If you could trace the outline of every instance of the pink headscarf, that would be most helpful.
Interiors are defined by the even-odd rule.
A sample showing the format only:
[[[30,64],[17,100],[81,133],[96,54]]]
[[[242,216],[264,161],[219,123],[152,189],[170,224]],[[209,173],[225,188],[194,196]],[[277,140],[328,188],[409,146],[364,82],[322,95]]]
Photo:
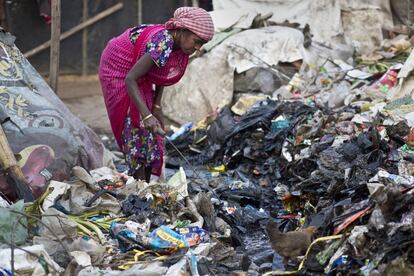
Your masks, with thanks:
[[[209,13],[202,8],[194,7],[182,7],[177,9],[174,13],[174,17],[165,23],[166,29],[176,29],[180,28],[189,30],[204,40],[207,41],[211,40],[214,34],[214,25],[211,17]]]

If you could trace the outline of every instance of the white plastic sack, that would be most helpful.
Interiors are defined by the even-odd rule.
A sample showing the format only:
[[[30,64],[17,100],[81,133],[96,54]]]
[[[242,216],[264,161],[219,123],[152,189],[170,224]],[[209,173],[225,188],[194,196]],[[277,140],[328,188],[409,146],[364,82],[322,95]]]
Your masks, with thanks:
[[[176,86],[166,87],[162,98],[163,114],[175,123],[182,124],[189,122],[198,122],[217,109],[230,104],[233,98],[234,70],[240,73],[255,67],[265,67],[276,65],[280,62],[292,62],[302,58],[301,49],[303,41],[303,36],[301,32],[292,28],[276,26],[247,30],[236,34],[226,39],[219,45],[201,57],[194,60],[190,63],[184,76]]]
[[[46,275],[45,271],[37,258],[20,249],[15,248],[14,251],[14,268],[16,273],[21,273],[31,271],[32,275]],[[23,249],[32,253],[38,256],[42,256],[48,265],[49,267],[49,275],[58,275],[64,271],[58,264],[54,262],[45,250],[43,245],[34,245],[32,246],[23,247]],[[0,268],[11,270],[11,249],[8,248],[0,250]]]
[[[393,22],[389,0],[296,0],[213,0],[213,4],[215,12],[212,13],[214,23],[222,28],[224,24],[231,25],[230,21],[235,25],[243,23],[245,25],[249,23],[250,14],[266,14],[272,11],[273,15],[270,20],[277,23],[281,23],[287,21],[301,24],[302,28],[306,24],[310,25],[313,40],[327,45],[332,46],[337,43],[347,42],[355,46],[358,50],[365,51],[370,51],[379,46],[382,39],[382,28],[392,29]],[[228,13],[227,17],[222,15]]]

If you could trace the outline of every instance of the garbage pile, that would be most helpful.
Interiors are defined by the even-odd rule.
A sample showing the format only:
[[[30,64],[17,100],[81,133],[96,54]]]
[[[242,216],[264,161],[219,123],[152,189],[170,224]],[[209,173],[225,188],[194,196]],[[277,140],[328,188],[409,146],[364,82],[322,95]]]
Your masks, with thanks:
[[[16,201],[5,193],[0,193],[0,275],[262,275],[279,274],[334,275],[351,274],[374,275],[414,275],[413,247],[414,128],[413,83],[410,74],[414,67],[412,30],[401,28],[390,32],[381,49],[371,54],[356,55],[354,60],[328,57],[316,64],[308,64],[300,58],[298,49],[273,62],[296,62],[289,69],[301,68],[297,72],[285,74],[283,82],[255,67],[243,75],[237,74],[234,83],[240,98],[233,98],[233,69],[224,58],[216,58],[222,71],[208,70],[224,78],[231,76],[231,82],[216,82],[208,89],[217,96],[215,85],[222,85],[232,93],[224,95],[226,106],[197,123],[189,122],[168,133],[165,177],[146,183],[125,175],[125,163],[117,159],[116,169],[104,167],[93,169],[104,161],[88,166],[77,160],[65,164],[73,167],[67,178],[53,175],[43,181],[37,200],[31,203]],[[286,27],[274,26],[259,30],[265,38],[285,33],[290,37],[292,30]],[[227,55],[226,50],[244,57],[243,53],[223,47],[217,46],[215,54]],[[294,30],[296,41],[286,40],[295,45],[303,44],[299,30]],[[258,82],[247,85],[253,71],[262,76]],[[235,30],[242,36],[252,37],[247,31]],[[42,120],[39,126],[51,128],[47,120]],[[111,146],[111,138],[105,137],[104,143]],[[191,62],[195,67],[202,58]],[[13,119],[6,126],[11,130]],[[244,59],[236,60],[245,66]],[[253,94],[258,89],[265,93]],[[283,45],[287,41],[274,41]]]
[[[195,125],[192,130],[172,139],[175,146],[186,155],[190,162],[199,165],[198,170],[208,167],[209,173],[202,174],[214,191],[212,199],[218,217],[223,219],[231,226],[233,245],[242,247],[250,262],[250,271],[264,272],[274,270],[274,274],[286,269],[312,274],[360,273],[364,275],[393,275],[412,274],[414,268],[411,255],[413,234],[413,194],[414,175],[413,152],[414,132],[411,117],[413,102],[411,95],[399,95],[398,73],[411,66],[410,55],[411,47],[408,36],[398,36],[384,43],[384,48],[371,56],[359,56],[354,67],[337,60],[328,60],[323,67],[313,68],[305,65],[299,73],[294,76],[289,84],[276,91],[273,98],[257,102],[240,116],[228,107]],[[312,232],[315,240],[306,252],[296,256],[305,255],[301,262],[290,260],[285,267],[281,264],[282,258],[276,254],[273,260],[268,245],[274,241],[265,228],[275,220],[278,231],[285,232],[314,227],[316,232]],[[178,153],[167,142],[168,156],[167,166],[173,169],[186,164]],[[189,186],[191,194],[203,188],[203,184],[194,180]]]
[[[135,275],[139,274],[164,275],[179,275],[190,272],[195,275],[199,273],[206,274],[210,260],[203,259],[212,249],[219,247],[216,252],[224,251],[222,259],[233,257],[232,250],[213,241],[221,237],[229,238],[229,226],[223,221],[207,221],[200,213],[207,214],[203,206],[211,209],[210,199],[204,192],[191,199],[188,196],[184,170],[179,170],[167,183],[159,182],[148,183],[136,181],[132,178],[105,167],[89,172],[80,167],[73,167],[73,180],[66,182],[51,181],[45,194],[33,203],[23,204],[22,200],[14,204],[2,200],[0,220],[1,229],[0,267],[2,275],[29,273],[33,275],[61,275],[64,271],[68,275]],[[202,228],[204,224],[217,226],[217,222],[221,225],[213,233]]]
[[[351,66],[337,60],[328,60],[323,66],[316,68],[304,65],[286,86],[282,86],[272,98],[247,100],[213,114],[196,124],[188,123],[168,135],[165,181],[161,179],[148,183],[138,181],[122,173],[123,163],[116,164],[119,171],[104,167],[90,171],[74,166],[69,182],[50,181],[46,190],[34,203],[12,202],[2,195],[0,215],[0,273],[7,275],[14,274],[121,275],[247,275],[302,273],[313,275],[333,275],[355,273],[366,275],[408,275],[413,273],[412,245],[413,235],[414,132],[410,114],[414,102],[410,96],[389,100],[399,94],[396,76],[411,66],[408,47],[387,56],[391,48],[383,52],[381,62],[368,63],[366,57],[359,57],[357,65]]]

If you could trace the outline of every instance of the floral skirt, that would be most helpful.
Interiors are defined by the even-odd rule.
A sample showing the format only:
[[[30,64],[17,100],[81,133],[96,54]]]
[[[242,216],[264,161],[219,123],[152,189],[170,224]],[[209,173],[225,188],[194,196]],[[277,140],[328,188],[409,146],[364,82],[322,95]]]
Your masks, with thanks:
[[[137,170],[143,166],[148,167],[152,167],[153,169],[160,168],[162,165],[163,160],[162,155],[162,151],[157,140],[154,136],[149,130],[145,129],[142,120],[140,123],[140,127],[136,128],[131,125],[131,121],[130,116],[127,116],[124,123],[124,127],[122,133],[122,142],[123,140],[122,150],[125,156],[125,159],[129,167],[128,175],[133,175]]]

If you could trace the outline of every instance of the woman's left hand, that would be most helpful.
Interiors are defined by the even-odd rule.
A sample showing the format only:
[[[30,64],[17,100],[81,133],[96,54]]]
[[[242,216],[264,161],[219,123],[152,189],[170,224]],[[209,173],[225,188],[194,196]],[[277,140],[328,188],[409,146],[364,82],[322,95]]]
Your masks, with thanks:
[[[164,116],[161,109],[159,108],[154,108],[152,114],[157,118],[160,123],[162,128],[164,129]]]

